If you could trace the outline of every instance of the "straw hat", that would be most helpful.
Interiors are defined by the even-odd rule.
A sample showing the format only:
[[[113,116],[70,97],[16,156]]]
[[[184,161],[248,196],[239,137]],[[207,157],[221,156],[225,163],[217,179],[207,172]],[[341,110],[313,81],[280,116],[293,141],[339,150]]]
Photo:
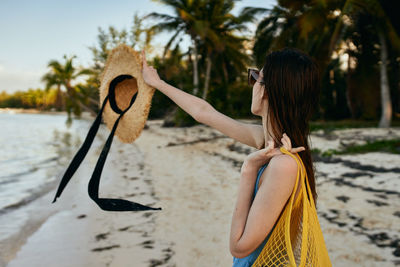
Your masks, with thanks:
[[[88,186],[88,192],[90,197],[101,209],[109,211],[129,211],[152,210],[161,210],[161,208],[154,208],[123,199],[107,198],[103,198],[99,197],[99,189],[101,174],[115,134],[121,142],[128,143],[133,142],[140,134],[146,122],[155,88],[148,86],[144,81],[142,77],[142,59],[138,52],[135,51],[130,47],[123,44],[112,50],[108,57],[104,70],[100,76],[100,104],[101,108],[96,117],[83,143],[71,162],[60,181],[53,203],[59,198],[64,189],[84,159],[90,148],[98,130],[102,119],[111,131],[98,159]]]
[[[121,112],[127,109],[126,113],[122,116],[118,124],[115,134],[121,142],[130,143],[139,137],[145,125],[151,105],[153,95],[156,89],[146,84],[142,76],[142,60],[141,55],[132,48],[124,44],[120,44],[110,52],[104,69],[100,76],[100,105],[101,107],[107,95],[110,93],[109,100],[104,108],[103,115],[103,120],[109,129],[112,129]]]

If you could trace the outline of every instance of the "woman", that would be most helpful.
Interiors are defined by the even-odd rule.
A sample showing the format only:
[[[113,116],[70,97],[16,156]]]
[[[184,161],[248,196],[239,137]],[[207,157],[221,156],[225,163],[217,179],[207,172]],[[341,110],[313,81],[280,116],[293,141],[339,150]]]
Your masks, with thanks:
[[[262,125],[247,124],[235,120],[217,111],[206,101],[176,88],[161,80],[153,67],[147,65],[143,50],[143,77],[146,83],[156,88],[169,97],[186,112],[199,122],[205,124],[242,143],[260,149],[246,157],[242,166],[237,200],[232,219],[230,235],[230,251],[233,256],[233,266],[250,266],[256,259],[266,242],[286,203],[294,189],[298,166],[295,160],[290,156],[281,152],[279,148],[275,148],[275,144],[282,145],[291,153],[297,153],[305,165],[313,197],[316,201],[314,173],[308,142],[309,130],[309,121],[314,110],[318,103],[319,89],[319,77],[316,65],[309,56],[296,49],[286,48],[266,55],[265,63],[261,70],[249,69],[248,74],[249,84],[253,85],[252,95],[251,112],[262,118]],[[295,194],[296,198],[300,188],[300,182]],[[294,149],[291,145],[296,146],[302,146]]]

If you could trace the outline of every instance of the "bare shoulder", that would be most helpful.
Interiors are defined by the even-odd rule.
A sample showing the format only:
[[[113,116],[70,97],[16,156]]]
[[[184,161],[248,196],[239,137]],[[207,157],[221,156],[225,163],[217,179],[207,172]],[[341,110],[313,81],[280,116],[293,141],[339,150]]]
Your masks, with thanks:
[[[298,169],[298,165],[295,159],[289,155],[285,154],[281,154],[283,155],[278,155],[273,157],[270,161],[268,165],[268,176],[275,180],[274,178],[278,179],[281,182],[290,183],[288,184],[294,183],[297,176]]]
[[[282,208],[284,204],[287,200],[293,191],[296,181],[298,170],[297,161],[289,155],[284,154],[275,156],[270,160],[268,165],[266,169],[262,174],[260,178],[259,190],[261,190],[257,194],[261,198],[263,203],[268,203],[268,207],[270,208],[274,206]]]
[[[268,163],[278,168],[290,168],[291,170],[296,169],[297,171],[297,163],[295,159],[291,156],[286,154],[280,154],[282,155],[277,155],[271,158],[270,163]]]

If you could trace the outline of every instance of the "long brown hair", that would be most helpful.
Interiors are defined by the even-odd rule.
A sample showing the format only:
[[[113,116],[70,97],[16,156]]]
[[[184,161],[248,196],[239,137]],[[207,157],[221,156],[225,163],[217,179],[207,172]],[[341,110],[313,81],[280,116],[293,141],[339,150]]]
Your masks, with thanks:
[[[263,77],[265,84],[265,91],[268,103],[267,126],[270,118],[273,135],[278,140],[274,140],[275,144],[282,146],[280,139],[285,132],[291,140],[292,147],[304,146],[305,150],[298,153],[304,163],[315,204],[317,199],[314,174],[315,170],[312,160],[310,148],[308,140],[310,132],[309,125],[309,121],[318,105],[320,90],[319,71],[315,61],[302,51],[294,48],[284,48],[284,49],[270,53],[266,56],[265,63],[263,67]],[[270,135],[269,129],[267,130]]]

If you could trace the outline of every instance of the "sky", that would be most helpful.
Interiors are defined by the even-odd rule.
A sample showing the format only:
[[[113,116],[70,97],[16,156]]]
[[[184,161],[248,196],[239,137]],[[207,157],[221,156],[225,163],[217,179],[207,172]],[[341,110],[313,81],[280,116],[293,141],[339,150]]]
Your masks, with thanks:
[[[88,67],[92,62],[92,53],[88,47],[97,45],[98,27],[104,30],[113,25],[117,30],[128,29],[133,25],[133,14],[143,15],[153,12],[173,14],[171,9],[155,1],[145,0],[98,0],[94,1],[72,0],[0,0],[0,91],[12,93],[18,90],[23,91],[33,88],[43,88],[44,84],[39,80],[48,71],[47,66],[48,62],[54,59],[64,63],[63,55],[71,56],[76,54],[77,58],[74,61],[76,67]],[[273,0],[242,0],[236,4],[232,13],[236,14],[245,6],[270,8],[277,2]],[[165,33],[155,38],[153,44],[161,48],[167,41],[170,34]],[[188,43],[188,39],[183,41]]]

